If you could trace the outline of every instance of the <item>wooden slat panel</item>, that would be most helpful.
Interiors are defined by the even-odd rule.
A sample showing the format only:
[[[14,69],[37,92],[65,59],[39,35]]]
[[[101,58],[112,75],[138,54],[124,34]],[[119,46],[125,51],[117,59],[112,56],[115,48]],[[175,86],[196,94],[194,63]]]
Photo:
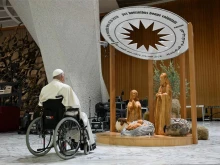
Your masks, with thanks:
[[[187,119],[186,118],[186,107],[185,109],[186,105],[186,91],[185,78],[186,76],[185,71],[186,73],[185,68],[185,53],[184,53],[178,57],[180,62],[180,97],[179,99],[181,107],[181,118]]]
[[[149,115],[149,121],[153,123],[155,122],[154,117],[154,103],[153,88],[153,61],[150,61],[149,59],[148,64],[148,95],[149,93],[148,99],[149,97],[148,101]]]
[[[124,98],[124,100],[129,98],[129,90],[127,90],[131,88],[130,74],[131,76],[131,59],[132,57],[125,55],[122,53],[118,51],[115,52],[117,52],[116,61],[116,96],[120,96],[123,89],[124,93],[123,100]]]

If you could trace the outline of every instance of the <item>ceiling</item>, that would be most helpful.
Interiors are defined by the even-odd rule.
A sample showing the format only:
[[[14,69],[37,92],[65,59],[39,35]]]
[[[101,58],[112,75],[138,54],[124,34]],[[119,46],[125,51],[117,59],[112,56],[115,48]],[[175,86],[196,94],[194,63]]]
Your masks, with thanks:
[[[106,13],[119,8],[131,6],[143,5],[147,6],[148,5],[153,5],[161,3],[169,2],[170,1],[175,1],[173,0],[99,0],[100,9],[100,13]]]
[[[21,23],[21,21],[17,14],[11,5],[8,0],[0,0],[0,24],[1,24],[3,28],[8,27],[12,27],[16,26]]]
[[[129,6],[144,5],[153,5],[155,4],[168,2],[174,0],[99,0],[99,3],[100,13],[107,13],[113,10],[120,8]],[[2,28],[13,27],[17,26],[22,22],[13,8],[9,1],[10,0],[0,0],[0,26],[1,24]]]

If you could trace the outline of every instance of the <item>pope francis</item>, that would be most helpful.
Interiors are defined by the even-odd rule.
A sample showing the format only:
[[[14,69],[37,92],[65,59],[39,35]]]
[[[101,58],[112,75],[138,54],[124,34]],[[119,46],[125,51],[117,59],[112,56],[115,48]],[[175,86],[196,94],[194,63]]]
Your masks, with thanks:
[[[92,147],[95,147],[95,143],[94,138],[92,134],[91,128],[89,122],[87,115],[83,112],[81,112],[81,108],[79,100],[75,93],[70,86],[64,83],[65,82],[65,78],[63,70],[59,69],[57,69],[53,71],[53,80],[48,84],[42,88],[39,98],[39,106],[42,106],[42,103],[48,100],[49,99],[56,99],[56,96],[62,95],[63,97],[62,104],[67,108],[65,109],[72,108],[79,108],[80,112],[80,117],[83,121],[84,125],[87,126],[87,130],[89,134],[89,138],[90,138],[89,142]]]

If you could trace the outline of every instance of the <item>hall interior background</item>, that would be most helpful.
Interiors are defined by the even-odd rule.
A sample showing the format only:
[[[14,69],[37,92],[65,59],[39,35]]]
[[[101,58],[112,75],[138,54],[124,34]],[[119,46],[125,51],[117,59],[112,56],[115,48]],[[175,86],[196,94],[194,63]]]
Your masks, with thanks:
[[[157,7],[162,8],[173,12],[179,15],[189,22],[192,22],[194,30],[194,40],[195,58],[196,80],[196,87],[197,105],[201,104],[208,105],[220,105],[220,96],[219,98],[220,89],[218,85],[220,81],[220,63],[219,65],[220,57],[220,51],[219,47],[220,39],[220,21],[219,17],[220,13],[220,0],[209,0],[211,1],[203,0],[179,0],[153,6]],[[116,50],[116,96],[120,96],[122,90],[124,91],[123,100],[129,99],[130,90],[135,89],[138,91],[140,99],[145,99],[148,95],[148,76],[147,70],[148,66],[147,61],[131,57],[120,52]],[[109,93],[109,48],[105,49],[101,48],[102,53],[101,57],[103,77]],[[186,56],[186,79],[189,80],[188,54]],[[2,31],[4,36],[8,34],[13,34],[14,30],[10,29],[6,29]],[[19,34],[24,36],[26,33],[26,29],[22,28],[18,30]],[[179,57],[173,59],[175,66],[179,65]],[[45,76],[44,69],[42,69],[42,76]],[[198,111],[198,117],[201,117],[201,113],[202,112]],[[0,41],[2,44],[3,37],[0,37]],[[165,63],[168,64],[170,60],[165,60]],[[189,108],[186,116],[190,115]],[[32,77],[36,76],[34,72],[32,72]],[[187,100],[187,105],[189,105],[189,97]],[[101,14],[101,19],[106,13]],[[220,111],[219,109],[215,109],[215,112]],[[34,102],[34,107],[36,104]],[[220,115],[216,115],[219,117]]]
[[[220,51],[219,47],[220,39],[220,0],[177,0],[166,3],[154,5],[154,7],[162,8],[168,10],[177,14],[183,18],[188,22],[192,22],[194,33],[194,40],[196,84],[196,94],[197,98],[196,102],[198,106],[199,105],[215,106],[220,105],[220,89],[218,86],[220,83]],[[148,97],[148,65],[147,60],[143,60],[132,57],[124,54],[116,50],[116,58],[115,62],[116,68],[115,78],[116,82],[116,96],[120,96],[123,89],[124,93],[123,100],[129,99],[129,94],[130,90],[135,89],[138,91],[140,100]],[[101,52],[103,78],[109,92],[109,85],[110,79],[109,75],[110,71],[109,60],[109,46],[106,50],[102,48]],[[186,78],[189,82],[189,72],[188,55],[186,52]],[[180,66],[179,61],[179,56],[173,59],[175,66]],[[197,111],[198,118],[202,116],[201,111]],[[187,109],[187,117],[191,116],[190,115],[190,109]],[[165,64],[169,64],[170,60],[164,60]],[[214,109],[214,112],[220,112],[220,109]],[[188,98],[186,103],[190,106],[189,98]],[[101,14],[101,19],[103,18],[106,13]],[[218,113],[216,117],[220,116]]]

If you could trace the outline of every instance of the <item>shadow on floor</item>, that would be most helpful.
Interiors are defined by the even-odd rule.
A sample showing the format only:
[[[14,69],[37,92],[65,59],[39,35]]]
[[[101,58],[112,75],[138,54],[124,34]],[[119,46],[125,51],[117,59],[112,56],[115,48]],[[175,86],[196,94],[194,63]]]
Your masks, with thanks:
[[[55,152],[53,154],[52,152],[45,155],[46,156],[41,156],[37,157],[33,155],[27,156],[23,158],[17,159],[17,161],[13,163],[23,163],[27,164],[36,163],[52,163],[59,162],[61,163],[63,161],[67,161],[69,160],[64,160],[59,157]],[[76,157],[80,157],[87,156],[84,153],[83,149],[82,151],[78,151],[73,159],[78,158]],[[90,152],[89,155],[93,154],[93,152]]]

